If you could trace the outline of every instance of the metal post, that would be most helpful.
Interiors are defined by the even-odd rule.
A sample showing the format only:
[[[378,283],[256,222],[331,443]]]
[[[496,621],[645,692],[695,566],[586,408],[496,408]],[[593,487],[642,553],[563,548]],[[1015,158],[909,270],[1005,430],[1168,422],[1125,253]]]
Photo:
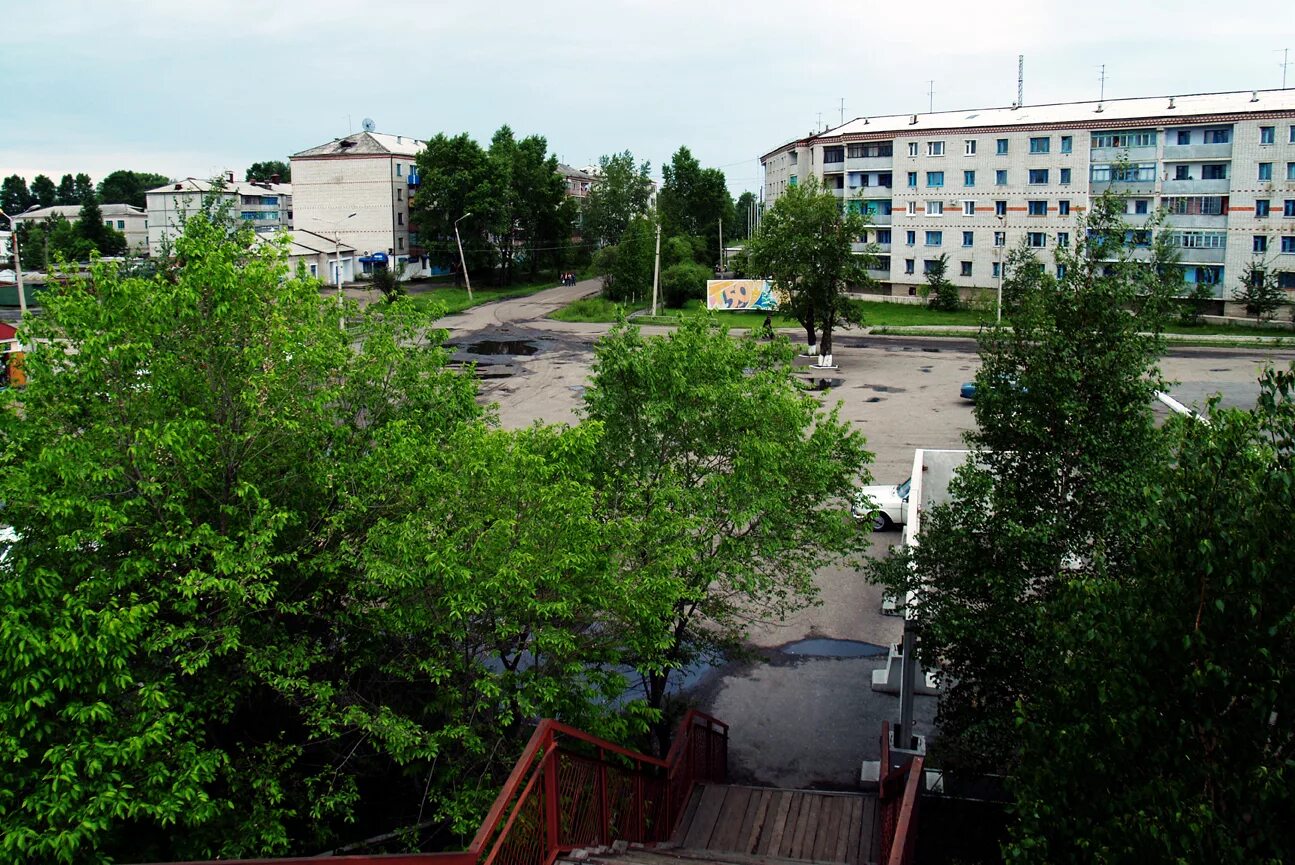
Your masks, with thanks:
[[[9,224],[13,254],[15,274],[20,312],[18,329],[20,331],[27,315],[27,308],[20,256],[20,246],[18,234],[18,224],[14,218],[0,209],[0,214]],[[17,351],[22,354],[24,350],[22,342],[17,341]]]
[[[462,215],[454,223],[456,242],[460,256],[461,264],[468,296],[470,303],[472,300],[472,291],[470,283],[470,279],[463,250],[458,225],[461,220],[471,216],[470,212]]]
[[[652,293],[652,314],[655,318],[658,312],[660,249],[661,227],[658,220],[656,235],[655,257]]]
[[[914,701],[914,694],[918,675],[921,675],[921,668],[916,655],[916,631],[911,619],[906,616],[904,624],[900,698],[900,722],[896,737],[896,747],[907,750],[912,748]]]
[[[999,224],[1003,229],[1003,244],[997,247],[999,268],[998,269],[997,294],[996,315],[996,325],[1001,325],[1002,297],[1003,267],[1003,250],[1005,246],[1006,239],[1005,234],[1005,220],[999,216]]]
[[[718,221],[720,263],[721,271],[726,270],[722,228],[722,217]]]
[[[345,331],[345,313],[344,298],[342,274],[340,264],[340,228],[335,231],[335,277],[337,281],[337,288],[339,304],[339,330],[344,333]]]

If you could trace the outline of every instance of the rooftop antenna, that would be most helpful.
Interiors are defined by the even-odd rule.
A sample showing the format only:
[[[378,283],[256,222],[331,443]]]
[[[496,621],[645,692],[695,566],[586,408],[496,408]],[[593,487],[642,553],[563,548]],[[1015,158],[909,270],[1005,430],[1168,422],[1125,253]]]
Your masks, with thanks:
[[[823,131],[822,118],[822,112],[817,112],[817,120],[816,131]]]
[[[934,80],[927,81],[929,86],[928,91],[928,113],[933,113]]]
[[[844,125],[844,100],[843,96],[840,100],[840,121],[841,125]]]
[[[1100,76],[1099,74],[1100,88],[1099,103],[1104,101],[1104,87],[1107,76],[1105,72],[1105,64],[1100,65]]]
[[[1023,70],[1024,54],[1018,55],[1018,76],[1017,107],[1023,107]]]
[[[1281,49],[1283,56],[1283,61],[1280,65],[1282,69],[1282,88],[1283,90],[1287,88],[1287,68],[1291,65],[1288,58],[1289,52],[1289,48]]]
[[[348,135],[353,133],[352,119],[350,114],[348,112]]]

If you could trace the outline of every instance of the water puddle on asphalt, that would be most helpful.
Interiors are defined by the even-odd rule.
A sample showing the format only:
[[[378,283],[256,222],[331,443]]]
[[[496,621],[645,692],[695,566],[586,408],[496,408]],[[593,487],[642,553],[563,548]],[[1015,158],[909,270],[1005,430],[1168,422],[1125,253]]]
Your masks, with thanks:
[[[875,397],[870,397],[865,400],[865,402],[870,403],[876,403],[882,401],[883,398],[873,396]]]
[[[823,638],[808,638],[787,644],[780,649],[784,654],[805,656],[849,658],[886,656],[889,651],[888,647],[860,641]]]
[[[802,386],[806,390],[817,392],[826,391],[833,388],[840,387],[845,380],[841,378],[822,378],[820,379],[810,379]]]
[[[1212,372],[1220,372],[1231,371],[1230,368],[1210,368],[1209,371]]]
[[[943,350],[939,348],[929,347],[925,347],[921,349],[923,352],[934,353],[938,353]]]
[[[904,388],[883,385],[869,384],[864,384],[859,387],[883,393],[901,393],[906,392]]]
[[[538,347],[533,342],[524,340],[483,340],[462,347],[462,351],[471,354],[489,356],[507,355],[514,356],[528,356],[533,355],[538,351]]]

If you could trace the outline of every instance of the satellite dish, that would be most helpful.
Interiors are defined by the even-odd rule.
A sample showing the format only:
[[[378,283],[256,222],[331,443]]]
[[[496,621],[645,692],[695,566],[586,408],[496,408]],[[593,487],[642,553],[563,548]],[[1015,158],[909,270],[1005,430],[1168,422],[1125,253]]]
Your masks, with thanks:
[[[364,118],[362,122],[362,127],[363,131],[371,133],[375,131],[376,127],[375,122],[370,118]]]

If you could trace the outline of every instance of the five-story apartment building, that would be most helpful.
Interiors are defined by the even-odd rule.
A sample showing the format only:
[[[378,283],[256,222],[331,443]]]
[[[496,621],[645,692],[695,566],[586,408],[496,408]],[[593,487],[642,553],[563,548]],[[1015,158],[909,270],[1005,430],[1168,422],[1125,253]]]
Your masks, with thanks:
[[[1114,186],[1126,195],[1130,242],[1137,248],[1152,240],[1140,227],[1161,207],[1167,212],[1166,228],[1180,252],[1185,282],[1209,284],[1217,298],[1228,300],[1238,291],[1240,274],[1252,260],[1277,272],[1282,286],[1295,290],[1295,89],[1145,98],[865,118],[787,144],[763,156],[765,203],[772,204],[786,189],[813,177],[842,200],[842,206],[870,215],[871,225],[856,250],[869,241],[878,245],[880,267],[871,273],[891,294],[915,293],[932,263],[946,254],[950,279],[962,289],[995,289],[1007,249],[1025,243],[1053,268],[1055,248],[1074,243],[1078,217],[1088,210],[1091,198]]]

